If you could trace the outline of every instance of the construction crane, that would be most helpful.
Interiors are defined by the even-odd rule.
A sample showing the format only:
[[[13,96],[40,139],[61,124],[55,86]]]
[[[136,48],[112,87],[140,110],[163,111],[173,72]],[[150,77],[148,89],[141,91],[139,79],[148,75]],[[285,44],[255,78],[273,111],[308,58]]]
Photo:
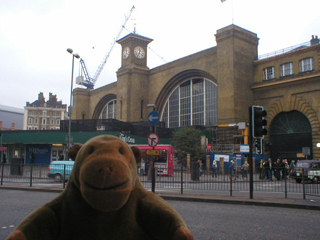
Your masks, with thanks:
[[[134,6],[133,6],[125,17],[125,19],[119,31],[111,45],[107,53],[103,59],[95,73],[94,77],[92,78],[90,77],[84,61],[81,57],[80,61],[81,67],[84,74],[84,76],[78,76],[76,79],[76,83],[82,85],[86,86],[87,88],[92,90],[94,87],[95,83],[100,75],[112,51],[115,45],[117,40],[121,34],[123,29],[124,29],[127,22],[130,18],[132,13],[135,8]]]

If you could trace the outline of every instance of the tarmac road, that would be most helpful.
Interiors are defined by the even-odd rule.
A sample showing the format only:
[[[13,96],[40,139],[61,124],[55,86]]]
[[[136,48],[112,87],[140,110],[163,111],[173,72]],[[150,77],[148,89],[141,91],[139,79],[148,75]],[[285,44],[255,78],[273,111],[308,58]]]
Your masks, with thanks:
[[[169,203],[179,212],[186,222],[194,235],[195,239],[205,240],[216,239],[287,239],[311,239],[319,239],[320,227],[320,216],[319,211],[313,210],[259,206],[202,202],[183,201],[175,200],[168,200]],[[14,228],[31,212],[52,199],[60,193],[56,192],[28,191],[4,189],[0,189],[0,215],[0,240],[5,239]]]

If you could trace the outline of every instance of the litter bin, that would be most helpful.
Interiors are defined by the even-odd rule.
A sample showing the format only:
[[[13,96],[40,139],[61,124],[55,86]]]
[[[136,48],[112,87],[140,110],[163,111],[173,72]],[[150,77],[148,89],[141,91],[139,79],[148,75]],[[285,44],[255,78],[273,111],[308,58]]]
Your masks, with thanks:
[[[196,162],[192,163],[191,164],[191,180],[195,181],[199,181],[200,173],[200,163]]]
[[[13,175],[22,175],[22,159],[20,158],[12,158],[11,161],[11,165],[10,174]]]

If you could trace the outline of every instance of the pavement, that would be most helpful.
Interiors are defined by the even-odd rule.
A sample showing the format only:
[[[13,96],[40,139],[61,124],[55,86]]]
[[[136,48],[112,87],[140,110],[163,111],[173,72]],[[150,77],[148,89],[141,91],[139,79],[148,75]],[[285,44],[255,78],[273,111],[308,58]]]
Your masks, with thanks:
[[[234,191],[231,193],[227,191],[198,190],[183,190],[183,194],[177,189],[156,189],[155,193],[163,198],[167,200],[188,201],[199,202],[214,203],[231,204],[250,205],[272,207],[292,208],[314,210],[320,210],[320,197],[316,196],[306,196],[304,200],[302,193],[293,194],[289,194],[285,197],[284,193],[266,192],[254,192],[251,199],[249,192],[244,191],[242,192]],[[57,187],[50,185],[33,185],[32,187],[17,183],[6,184],[4,185],[0,185],[0,189],[9,189],[14,190],[35,191],[61,192],[65,189],[61,187]]]

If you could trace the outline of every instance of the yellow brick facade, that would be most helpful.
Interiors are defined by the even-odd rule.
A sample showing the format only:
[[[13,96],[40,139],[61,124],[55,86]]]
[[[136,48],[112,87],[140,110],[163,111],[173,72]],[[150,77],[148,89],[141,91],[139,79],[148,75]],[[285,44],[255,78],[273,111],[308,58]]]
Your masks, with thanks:
[[[74,89],[74,96],[73,119],[97,119],[106,103],[113,99],[117,99],[117,120],[133,122],[147,121],[147,116],[151,109],[147,109],[147,104],[156,104],[158,113],[162,113],[166,101],[174,89],[185,80],[195,77],[205,78],[218,85],[218,124],[248,122],[248,107],[252,105],[262,105],[268,112],[268,128],[274,117],[280,113],[295,110],[303,113],[309,120],[312,128],[313,154],[315,158],[320,158],[320,149],[316,148],[315,144],[320,141],[320,68],[319,64],[320,48],[319,44],[298,49],[276,56],[258,60],[257,51],[259,39],[256,34],[234,25],[217,30],[216,36],[216,46],[179,59],[152,69],[147,68],[147,44],[153,40],[139,35],[130,34],[117,42],[124,48],[129,47],[131,54],[127,59],[122,59],[121,66],[117,73],[117,82],[105,86],[94,90],[80,89]],[[303,74],[299,73],[299,60],[313,57],[313,71]],[[280,65],[292,61],[293,69],[293,76],[280,78]],[[274,66],[274,80],[263,81],[263,69]],[[145,51],[146,56],[142,59],[134,58],[133,52],[136,46],[141,46]]]

